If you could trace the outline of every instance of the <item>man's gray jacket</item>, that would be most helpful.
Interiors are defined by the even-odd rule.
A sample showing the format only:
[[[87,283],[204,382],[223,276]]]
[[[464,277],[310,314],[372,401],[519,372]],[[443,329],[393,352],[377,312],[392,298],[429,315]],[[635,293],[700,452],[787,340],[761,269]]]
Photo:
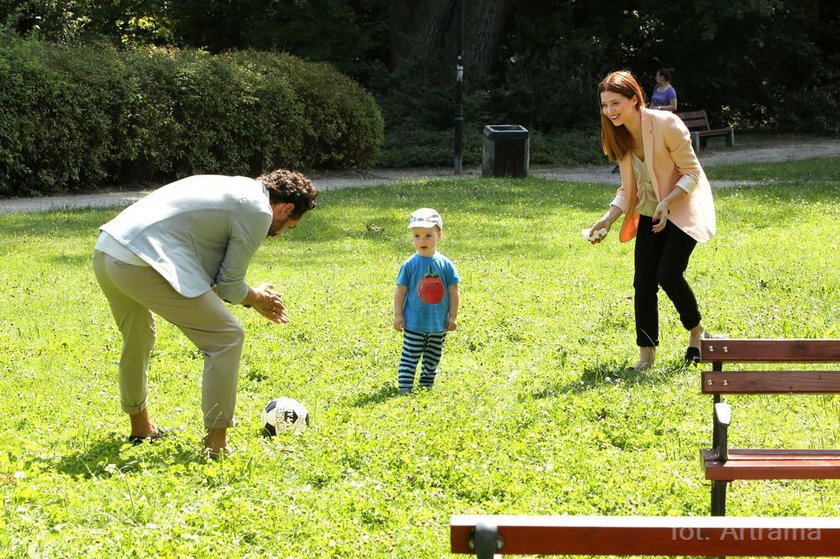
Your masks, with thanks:
[[[219,297],[233,304],[239,303],[246,297],[249,288],[245,281],[247,269],[255,252],[268,233],[272,220],[272,211],[267,190],[262,183],[251,178],[210,175],[198,175],[176,181],[160,188],[128,207],[100,228],[161,274],[180,294],[190,298],[200,296],[215,287]]]

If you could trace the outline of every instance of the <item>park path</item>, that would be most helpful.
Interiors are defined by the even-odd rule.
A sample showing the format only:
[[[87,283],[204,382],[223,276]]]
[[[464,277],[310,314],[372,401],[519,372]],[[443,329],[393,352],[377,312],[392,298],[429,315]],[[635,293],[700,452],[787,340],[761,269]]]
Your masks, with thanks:
[[[840,139],[830,138],[808,138],[753,142],[729,148],[714,146],[700,152],[700,160],[704,167],[731,163],[783,161],[816,157],[840,157]],[[66,209],[124,207],[143,197],[154,187],[144,189],[102,192],[91,194],[5,199],[0,200],[0,214],[61,210]],[[450,178],[454,175],[452,168],[413,168],[409,169],[379,169],[363,172],[356,171],[313,173],[309,176],[320,190],[374,186],[408,180]],[[620,176],[612,173],[612,164],[577,167],[555,167],[531,166],[530,176],[566,182],[581,182],[601,184],[618,184]],[[712,181],[712,187],[721,188],[744,183],[735,181]],[[480,177],[480,168],[466,168],[461,176]]]

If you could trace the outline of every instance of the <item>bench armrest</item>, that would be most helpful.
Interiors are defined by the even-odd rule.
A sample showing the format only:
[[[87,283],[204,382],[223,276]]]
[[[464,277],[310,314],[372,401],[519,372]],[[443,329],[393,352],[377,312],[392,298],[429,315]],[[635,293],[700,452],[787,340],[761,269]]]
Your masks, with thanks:
[[[731,422],[731,407],[725,403],[716,403],[714,406],[714,429],[717,439],[715,442],[715,451],[718,459],[725,462],[728,458],[728,428]]]

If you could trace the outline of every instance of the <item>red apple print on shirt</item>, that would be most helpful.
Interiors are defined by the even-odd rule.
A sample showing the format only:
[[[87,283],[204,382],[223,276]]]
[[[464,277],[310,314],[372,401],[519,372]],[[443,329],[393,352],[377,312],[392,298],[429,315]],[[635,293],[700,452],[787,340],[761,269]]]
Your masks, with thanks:
[[[442,301],[444,297],[444,286],[440,277],[432,271],[431,264],[428,272],[419,283],[417,290],[419,298],[424,302],[428,304],[436,304]]]

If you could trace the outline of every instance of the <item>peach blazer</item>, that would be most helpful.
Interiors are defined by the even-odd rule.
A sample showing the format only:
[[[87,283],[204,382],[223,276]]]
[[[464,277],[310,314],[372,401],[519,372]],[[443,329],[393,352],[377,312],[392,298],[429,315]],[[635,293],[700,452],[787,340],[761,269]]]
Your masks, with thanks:
[[[642,139],[646,165],[658,200],[662,199],[672,192],[681,176],[688,175],[696,179],[697,184],[691,193],[669,207],[669,219],[684,232],[699,242],[706,242],[714,236],[716,229],[716,218],[710,185],[692,147],[689,131],[680,118],[671,112],[641,108]],[[620,162],[621,184],[612,203],[626,213],[619,234],[619,240],[624,243],[634,238],[638,229],[639,215],[636,209],[637,195],[635,176],[632,167],[632,154],[627,154]]]

